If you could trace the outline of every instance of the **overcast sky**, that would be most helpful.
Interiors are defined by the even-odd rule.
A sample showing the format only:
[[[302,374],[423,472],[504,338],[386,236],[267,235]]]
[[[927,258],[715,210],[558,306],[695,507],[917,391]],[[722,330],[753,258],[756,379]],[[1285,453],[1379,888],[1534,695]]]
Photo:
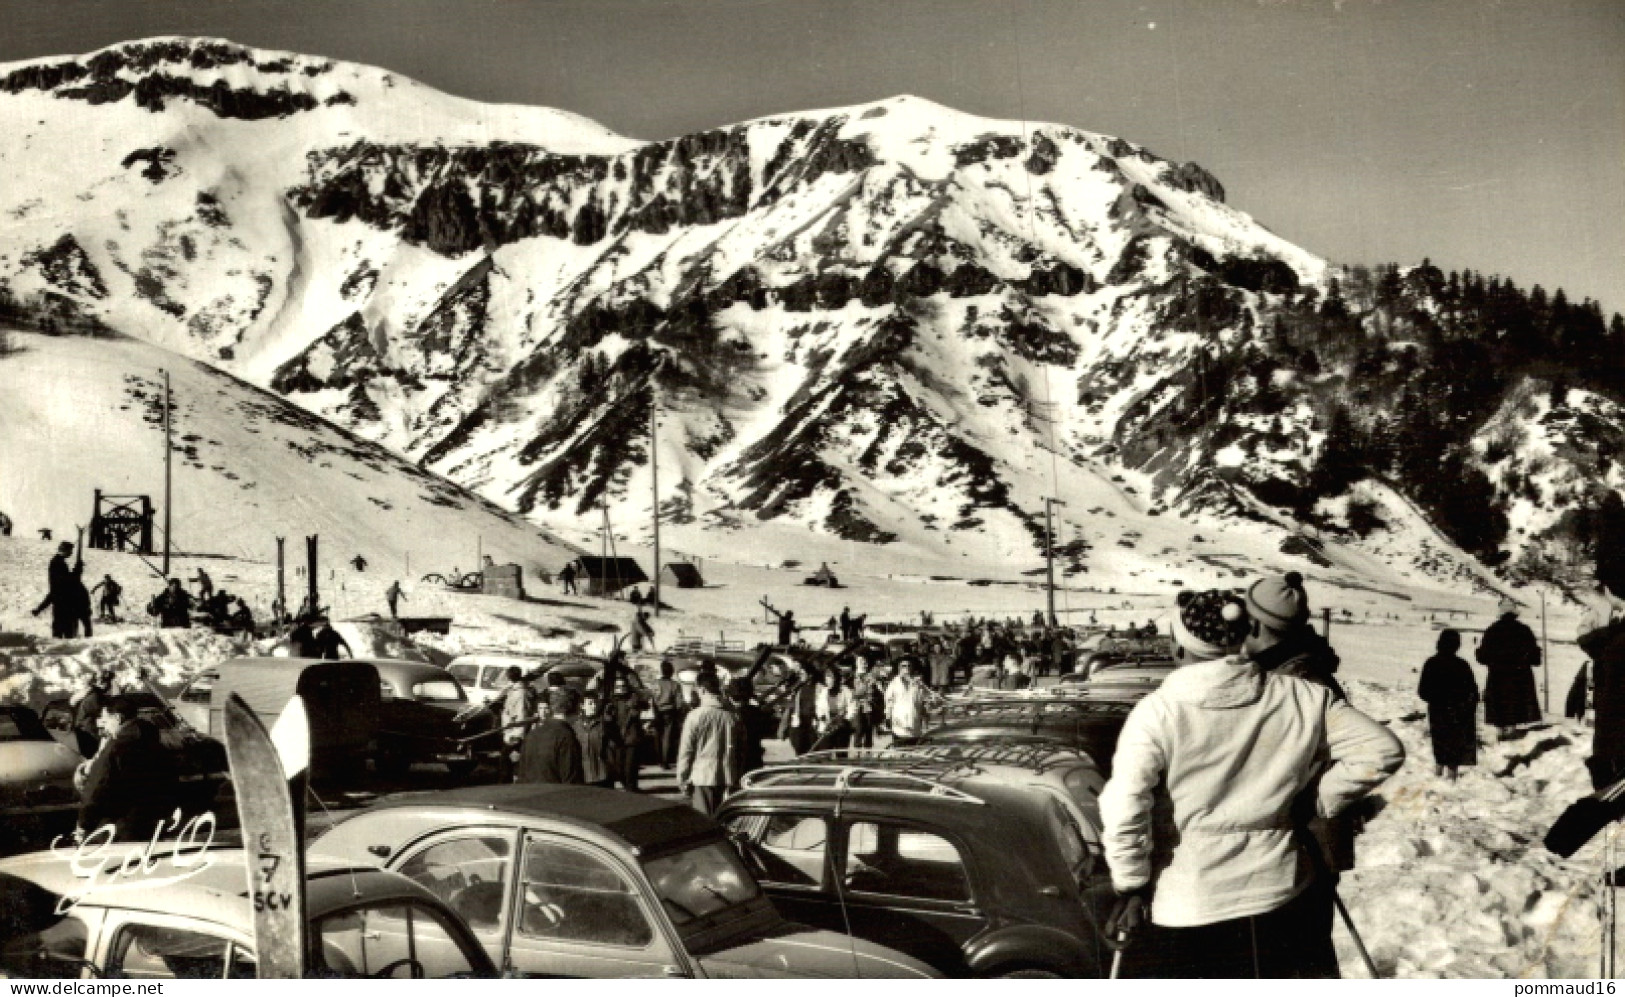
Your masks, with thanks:
[[[1620,0],[122,0],[0,0],[0,61],[86,51],[129,38],[163,34],[201,34],[383,66],[463,97],[564,107],[636,138],[659,138],[775,112],[850,104],[908,92],[981,115],[1060,122],[1129,138],[1168,158],[1199,161],[1222,181],[1232,202],[1284,236],[1336,262],[1416,262],[1428,255],[1445,270],[1468,268],[1596,298],[1610,311],[1625,310],[1625,3]]]

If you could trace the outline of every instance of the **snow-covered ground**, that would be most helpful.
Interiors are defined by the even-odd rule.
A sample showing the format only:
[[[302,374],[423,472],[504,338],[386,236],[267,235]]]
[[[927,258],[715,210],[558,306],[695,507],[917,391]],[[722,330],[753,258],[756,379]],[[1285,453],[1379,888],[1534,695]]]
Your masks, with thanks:
[[[1487,730],[1479,764],[1452,786],[1434,775],[1423,706],[1413,693],[1420,665],[1430,653],[1447,611],[1466,637],[1464,654],[1470,659],[1477,633],[1494,618],[1490,601],[1465,597],[1445,605],[1310,582],[1315,604],[1335,609],[1331,638],[1344,660],[1342,672],[1356,705],[1391,725],[1409,751],[1405,768],[1380,791],[1382,807],[1359,840],[1358,867],[1345,878],[1343,893],[1383,976],[1589,976],[1597,972],[1599,842],[1565,862],[1543,851],[1540,838],[1562,808],[1589,790],[1582,761],[1590,749],[1590,728],[1560,720],[1500,745]],[[841,569],[845,589],[830,591],[800,584],[810,565],[793,569],[707,560],[704,590],[664,589],[669,609],[655,624],[659,646],[686,635],[756,641],[772,633],[758,599],[792,610],[812,625],[847,607],[874,620],[906,620],[929,608],[941,619],[962,614],[1028,616],[1044,602],[1035,586],[989,585]],[[47,621],[27,614],[41,596],[52,543],[18,535],[0,539],[0,631],[27,633],[38,642],[32,654],[0,647],[0,699],[40,702],[70,688],[78,675],[103,662],[127,672],[146,665],[164,686],[174,689],[199,667],[249,649],[245,644],[198,631],[161,633],[144,620],[100,628],[94,640],[49,641]],[[410,581],[403,613],[453,616],[452,633],[425,641],[448,653],[490,646],[552,648],[583,642],[603,650],[631,615],[625,602],[560,594],[531,582],[526,602],[458,593]],[[1057,603],[1073,617],[1123,623],[1165,618],[1175,590],[1148,590],[1128,595],[1070,590]],[[382,591],[399,573],[386,566],[362,572],[325,560],[323,586],[338,618],[362,618],[385,609]],[[262,562],[182,559],[176,573],[185,576],[204,563],[218,585],[243,594],[262,612],[275,589],[274,567]],[[1549,622],[1552,702],[1559,706],[1582,656],[1573,643],[1574,613],[1554,610]],[[158,586],[134,556],[91,551],[86,576],[112,573],[124,582],[136,610]],[[362,619],[343,630],[370,650],[391,653]],[[1340,926],[1336,934],[1346,975],[1362,974],[1357,955]],[[632,550],[647,565],[648,551]],[[1526,617],[1539,629],[1538,611]]]

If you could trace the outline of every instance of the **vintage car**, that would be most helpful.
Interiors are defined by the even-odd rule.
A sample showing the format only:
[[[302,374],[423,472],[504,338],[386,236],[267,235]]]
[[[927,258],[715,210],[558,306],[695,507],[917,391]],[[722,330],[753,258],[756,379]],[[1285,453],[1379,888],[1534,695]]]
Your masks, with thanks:
[[[545,683],[549,674],[558,674],[565,684],[580,691],[596,690],[605,665],[604,658],[590,655],[559,652],[528,653],[499,651],[481,651],[460,656],[449,663],[446,668],[461,683],[472,702],[490,705],[499,699],[508,686],[507,672],[510,667],[520,667],[525,681],[540,689]],[[635,690],[643,691],[646,683],[634,668],[623,670]]]
[[[51,735],[31,708],[19,705],[0,706],[0,842],[10,851],[20,844],[43,843],[52,834],[71,829],[80,797],[74,786],[74,772],[82,760],[77,751],[62,744]]]
[[[1091,977],[1101,975],[1110,955],[1098,930],[1113,898],[1100,856],[1094,801],[1101,775],[1086,755],[1041,744],[920,753],[905,749],[816,754],[751,772],[717,815],[733,834],[748,866],[786,916],[820,927],[845,927],[860,938],[899,949],[954,977]]]
[[[47,851],[0,860],[0,974],[15,978],[112,978],[136,980],[255,978],[257,965],[245,862],[252,861],[241,849],[185,850],[143,845],[103,846],[118,852],[111,865]],[[312,860],[308,864],[306,900],[310,929],[308,975],[331,978],[491,978],[497,973],[465,925],[428,891],[404,877],[370,867]],[[82,875],[87,865],[103,869],[94,881]],[[116,861],[132,849],[137,861]]]
[[[1172,669],[1175,664],[1173,638],[1160,635],[1138,637],[1105,637],[1095,647],[1080,655],[1082,671],[1091,676],[1102,671],[1130,666]]]
[[[311,777],[315,782],[355,782],[364,776],[365,762],[375,754],[381,706],[381,679],[377,668],[370,662],[349,660],[333,661],[280,657],[235,658],[197,672],[177,696],[176,713],[196,730],[217,739],[224,736],[224,703],[233,692],[239,695],[268,729],[272,726],[295,694],[302,698],[310,729]]]
[[[311,844],[311,853],[342,861],[372,861],[413,879],[457,910],[506,975],[587,977],[920,977],[934,974],[914,960],[871,943],[787,923],[765,897],[718,825],[682,802],[582,786],[528,784],[474,787],[388,800],[338,822]]]
[[[380,659],[368,660],[378,673],[380,696],[374,762],[379,774],[401,775],[415,763],[437,763],[446,767],[454,777],[466,777],[483,761],[495,761],[502,749],[498,718],[481,704],[471,703],[460,682],[447,669],[428,663]]]

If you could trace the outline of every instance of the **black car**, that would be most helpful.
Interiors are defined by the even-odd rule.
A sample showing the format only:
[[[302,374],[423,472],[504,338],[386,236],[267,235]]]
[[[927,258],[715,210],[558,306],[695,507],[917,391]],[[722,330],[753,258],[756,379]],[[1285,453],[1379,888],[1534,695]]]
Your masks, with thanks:
[[[759,882],[787,917],[898,949],[953,977],[1096,977],[1111,956],[1098,929],[1112,897],[1100,852],[1094,797],[1102,783],[1098,770],[1083,753],[1050,744],[817,753],[751,773],[718,814]]]
[[[1098,690],[1076,685],[1057,690],[1042,690],[1011,693],[981,692],[966,699],[950,699],[933,717],[921,742],[927,744],[978,744],[1015,740],[1047,742],[1082,749],[1108,774],[1122,725],[1139,696],[1119,690]]]

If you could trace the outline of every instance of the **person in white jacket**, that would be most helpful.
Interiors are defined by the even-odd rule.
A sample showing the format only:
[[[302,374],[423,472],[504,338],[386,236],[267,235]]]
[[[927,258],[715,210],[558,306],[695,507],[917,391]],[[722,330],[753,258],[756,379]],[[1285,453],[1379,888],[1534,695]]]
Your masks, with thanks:
[[[1301,827],[1314,814],[1331,817],[1379,785],[1404,762],[1403,746],[1387,729],[1320,686],[1293,676],[1266,673],[1239,651],[1250,625],[1243,603],[1235,593],[1181,591],[1172,628],[1183,665],[1130,712],[1117,745],[1112,774],[1100,797],[1105,855],[1118,901],[1105,930],[1126,944],[1123,975],[1178,977],[1295,977],[1326,974],[1337,965],[1328,941],[1301,912],[1314,872]]]

